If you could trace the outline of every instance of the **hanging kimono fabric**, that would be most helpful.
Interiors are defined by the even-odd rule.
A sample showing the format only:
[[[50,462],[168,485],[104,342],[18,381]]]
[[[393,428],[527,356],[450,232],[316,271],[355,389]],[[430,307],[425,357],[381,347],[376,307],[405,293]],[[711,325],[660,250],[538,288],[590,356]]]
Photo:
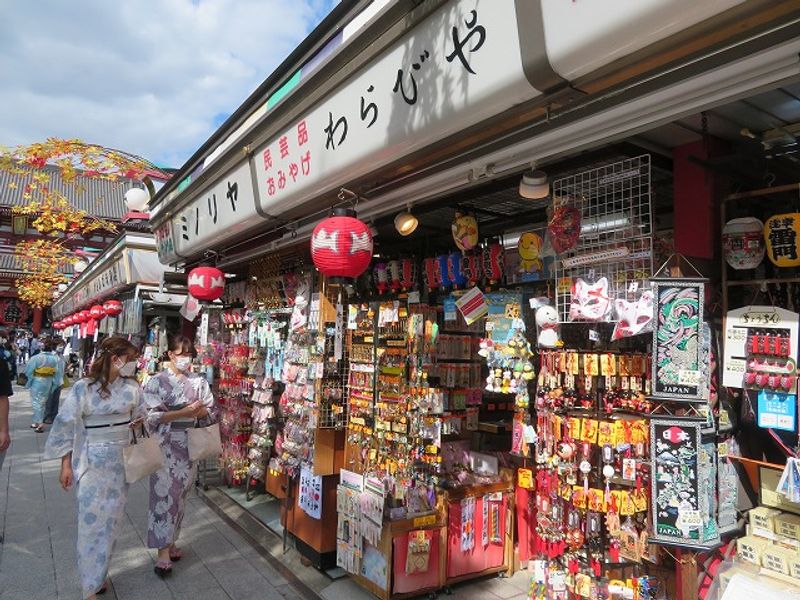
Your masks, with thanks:
[[[107,577],[111,557],[125,511],[128,489],[125,477],[122,449],[130,442],[129,422],[146,416],[139,386],[133,379],[118,378],[108,386],[108,394],[101,394],[99,384],[90,384],[88,379],[79,380],[70,390],[54,422],[45,447],[44,459],[58,459],[72,452],[72,466],[77,495],[78,521],[77,551],[80,580],[84,597],[94,594],[101,588]]]

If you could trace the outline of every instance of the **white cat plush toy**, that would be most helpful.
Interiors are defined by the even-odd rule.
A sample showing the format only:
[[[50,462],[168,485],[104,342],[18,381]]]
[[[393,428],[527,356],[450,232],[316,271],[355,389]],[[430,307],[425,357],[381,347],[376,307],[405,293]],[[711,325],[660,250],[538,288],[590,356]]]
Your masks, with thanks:
[[[572,287],[572,295],[569,314],[570,321],[579,321],[598,322],[606,320],[611,311],[611,301],[608,290],[608,280],[602,276],[596,283],[590,284],[579,278],[575,282]]]
[[[641,334],[651,330],[654,316],[653,301],[653,292],[650,290],[644,290],[639,299],[633,302],[629,302],[623,299],[615,299],[615,305],[618,321],[612,334],[612,341]]]
[[[535,319],[539,332],[537,340],[539,347],[548,348],[554,348],[562,345],[558,330],[558,314],[555,308],[545,304],[537,309]]]

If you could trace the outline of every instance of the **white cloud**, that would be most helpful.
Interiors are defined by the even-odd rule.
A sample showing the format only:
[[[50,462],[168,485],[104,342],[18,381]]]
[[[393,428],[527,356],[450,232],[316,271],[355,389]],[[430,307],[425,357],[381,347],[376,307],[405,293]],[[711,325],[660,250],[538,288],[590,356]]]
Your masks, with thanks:
[[[167,166],[180,166],[212,133],[223,116],[232,113],[317,24],[330,9],[335,0],[145,0],[64,2],[60,0],[0,1],[0,146],[36,142],[51,136],[77,138],[133,152]]]

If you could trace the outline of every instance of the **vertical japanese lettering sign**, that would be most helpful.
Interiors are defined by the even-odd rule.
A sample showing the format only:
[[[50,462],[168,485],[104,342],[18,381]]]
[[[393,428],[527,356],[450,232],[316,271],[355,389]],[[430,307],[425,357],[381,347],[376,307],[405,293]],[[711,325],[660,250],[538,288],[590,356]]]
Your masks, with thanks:
[[[708,376],[702,366],[703,356],[703,308],[705,279],[658,279],[654,278],[652,282],[655,301],[655,321],[652,358],[653,396],[674,401],[700,401],[708,398]]]
[[[434,142],[539,94],[528,82],[523,71],[514,0],[457,0],[445,4],[312,109],[302,118],[256,151],[255,170],[262,213],[273,214],[294,208],[309,198],[326,192]]]

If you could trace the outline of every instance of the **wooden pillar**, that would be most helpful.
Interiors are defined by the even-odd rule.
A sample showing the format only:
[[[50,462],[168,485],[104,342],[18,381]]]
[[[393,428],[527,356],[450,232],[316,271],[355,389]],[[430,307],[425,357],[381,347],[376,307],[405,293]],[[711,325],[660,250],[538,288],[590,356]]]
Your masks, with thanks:
[[[42,325],[42,310],[39,308],[33,308],[33,314],[32,331],[34,335],[38,335],[41,331]]]

